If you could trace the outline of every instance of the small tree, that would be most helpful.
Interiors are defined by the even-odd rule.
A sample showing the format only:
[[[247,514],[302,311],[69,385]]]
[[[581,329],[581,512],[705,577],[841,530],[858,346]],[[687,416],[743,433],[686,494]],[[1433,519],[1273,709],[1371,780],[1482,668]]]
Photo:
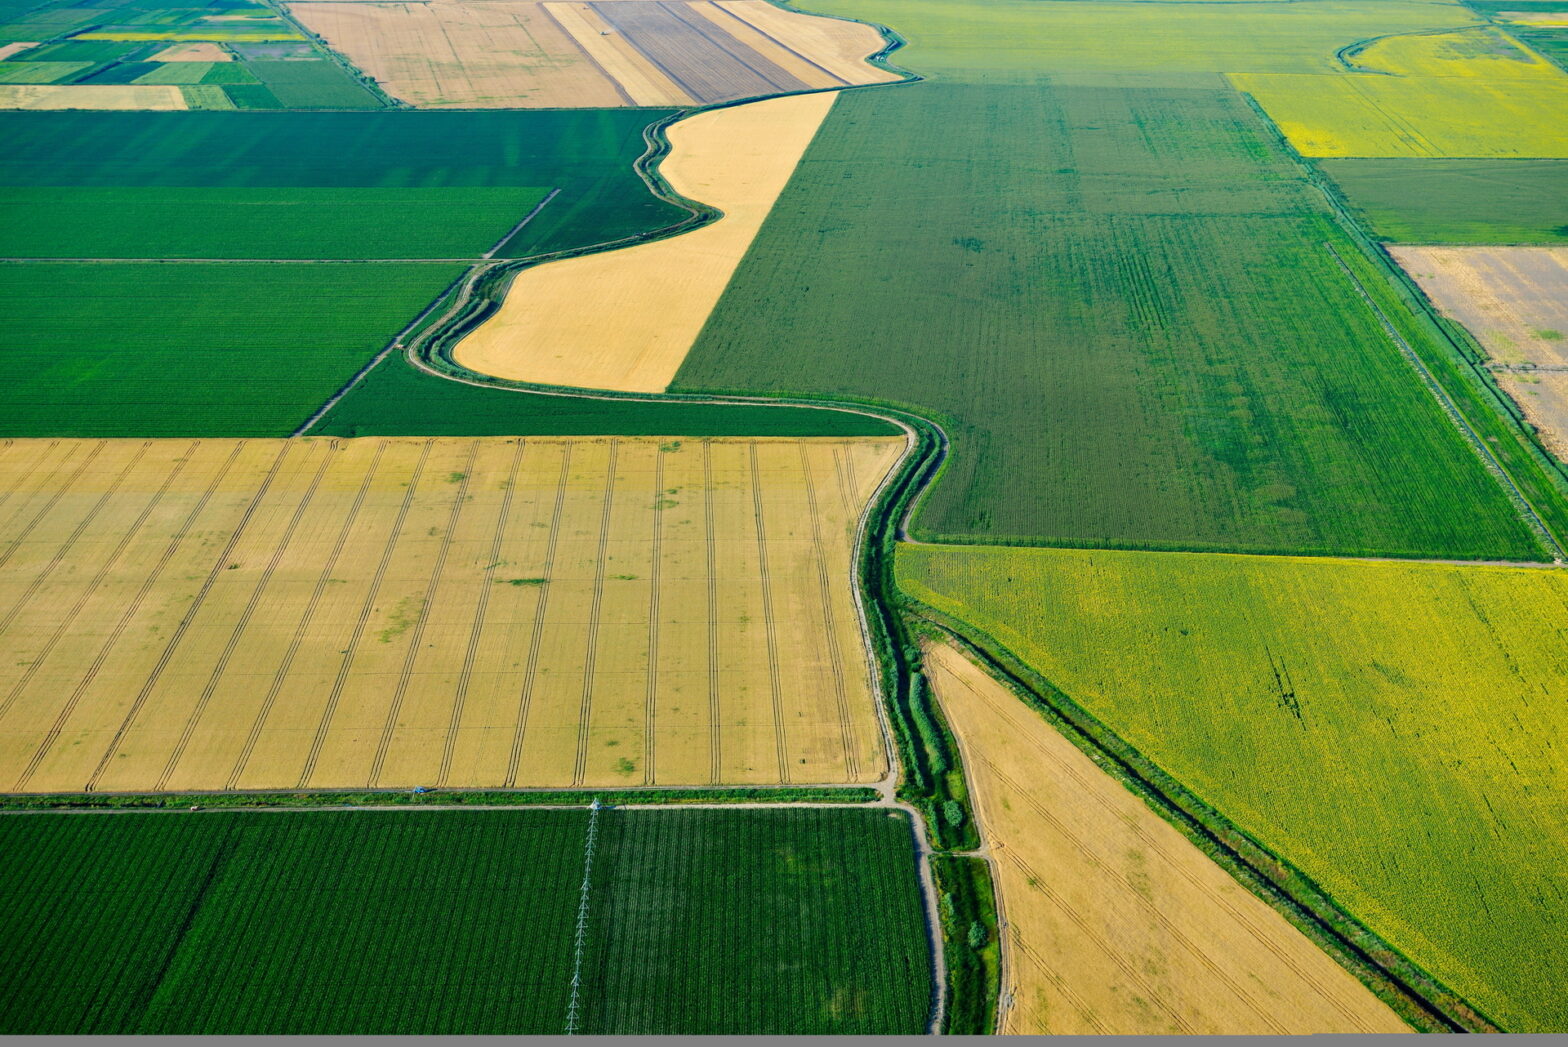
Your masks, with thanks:
[[[981,921],[972,921],[968,934],[968,943],[971,949],[978,950],[985,946],[989,938],[988,930]]]

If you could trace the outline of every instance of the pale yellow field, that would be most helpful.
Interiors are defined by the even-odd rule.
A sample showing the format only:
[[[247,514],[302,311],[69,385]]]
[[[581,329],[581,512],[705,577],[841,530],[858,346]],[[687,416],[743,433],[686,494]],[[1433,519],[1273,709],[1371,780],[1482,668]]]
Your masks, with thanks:
[[[1420,246],[1390,245],[1389,252],[1445,315],[1464,325],[1491,356],[1501,384],[1514,397],[1558,456],[1568,461],[1568,383],[1563,380],[1568,370],[1568,247]]]
[[[1355,68],[1401,76],[1494,80],[1539,79],[1557,80],[1563,77],[1562,71],[1544,58],[1525,47],[1509,33],[1492,26],[1477,26],[1448,32],[1406,34],[1379,39],[1355,54],[1351,60]]]
[[[784,97],[701,113],[669,128],[671,151],[659,170],[678,192],[722,209],[724,217],[700,229],[657,242],[540,265],[517,275],[500,310],[455,347],[455,360],[474,371],[509,379],[555,385],[647,392],[666,390],[837,95],[832,92]]]
[[[10,43],[0,44],[0,60],[6,59],[13,55],[18,54],[40,45],[35,42],[12,42]]]
[[[1568,27],[1568,12],[1501,12],[1496,17],[1511,23],[1524,26],[1548,28],[1557,27]]]
[[[152,56],[148,61],[163,62],[230,62],[234,57],[219,44],[207,42],[175,45]]]
[[[434,0],[399,2],[373,0],[310,0],[289,5],[292,14],[378,81],[389,94],[417,106],[521,107],[687,106],[791,91],[883,82],[900,78],[863,60],[883,47],[881,34],[867,25],[782,10],[762,0],[714,3],[709,0],[676,0],[662,5],[676,20],[625,32],[608,23],[605,12],[582,0]],[[701,89],[686,87],[680,79],[712,62],[722,66],[737,61],[744,67],[786,74],[772,86],[747,76],[728,81],[697,73]],[[674,52],[649,46],[648,33],[681,41]],[[689,28],[692,22],[707,23],[713,40]]]
[[[872,782],[887,769],[851,584],[853,535],[863,506],[903,448],[902,439],[662,440],[651,438],[15,441],[0,446],[0,673],[0,792],[442,787]]]
[[[779,8],[765,0],[715,0],[713,5],[766,34],[779,44],[807,58],[818,67],[847,84],[888,82],[900,79],[899,75],[867,64],[864,60],[885,46],[881,34],[868,25],[838,19],[809,17]]]
[[[164,85],[0,85],[0,109],[54,110],[67,109],[102,110],[182,110],[188,108],[185,98],[179,87]]]
[[[1021,1034],[1209,1034],[1393,1033],[1410,1031],[1396,1015],[1267,904],[1255,897],[1003,686],[950,646],[934,645],[926,649],[926,664],[934,690],[957,736],[984,840],[993,857],[1002,909],[1006,1007],[1002,1032]]]

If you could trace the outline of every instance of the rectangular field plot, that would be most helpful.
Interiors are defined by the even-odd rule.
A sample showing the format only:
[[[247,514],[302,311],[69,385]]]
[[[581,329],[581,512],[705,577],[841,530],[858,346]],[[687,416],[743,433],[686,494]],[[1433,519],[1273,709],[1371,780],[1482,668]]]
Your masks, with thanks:
[[[1138,797],[1055,730],[1043,717],[952,646],[928,647],[925,664],[943,710],[958,736],[982,834],[994,851],[1005,926],[1006,1007],[1001,1031],[1011,1034],[1237,1034],[1382,1033],[1410,1031],[1399,1018],[1308,938],[1240,884]]]
[[[869,25],[782,10],[762,0],[717,3],[706,0],[610,0],[596,3],[511,1],[389,3],[332,0],[289,4],[292,13],[378,80],[394,96],[421,107],[589,107],[698,105],[764,95],[898,80],[898,76],[862,61],[885,46],[880,33]]]
[[[14,656],[0,672],[0,790],[20,792],[539,786],[877,781],[886,769],[858,612],[852,599],[853,540],[862,510],[903,447],[902,439],[693,440],[532,438],[521,440],[16,441],[0,450],[0,642]]]
[[[1568,936],[1568,837],[1562,816],[1568,793],[1560,742],[1568,728],[1568,573],[1558,569],[1172,553],[906,546],[898,554],[899,587],[993,638],[1118,736],[1268,849],[1290,863],[1398,951],[1509,1032],[1553,1032],[1568,1023],[1568,954],[1561,945]]]
[[[1318,166],[1334,180],[1352,208],[1378,236],[1395,242],[1421,244],[1568,244],[1568,160],[1406,160],[1322,160]]]
[[[297,811],[0,815],[0,981],[0,1033],[557,1034],[565,1031],[574,971],[574,940],[590,815],[585,810]],[[926,1025],[933,979],[909,821],[887,810],[605,810],[598,812],[577,1025],[579,1033],[919,1033]]]

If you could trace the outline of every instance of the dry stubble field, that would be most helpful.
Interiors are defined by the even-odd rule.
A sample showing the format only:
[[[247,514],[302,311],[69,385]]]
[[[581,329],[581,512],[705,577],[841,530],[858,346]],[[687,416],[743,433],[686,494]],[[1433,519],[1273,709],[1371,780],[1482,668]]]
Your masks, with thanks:
[[[1005,1011],[1002,1032],[1021,1034],[1272,1034],[1409,1032],[1399,1017],[1269,906],[1254,896],[996,680],[951,646],[928,646],[925,657],[932,685],[958,736],[984,839],[992,852],[1006,927],[1003,940],[1012,1006]]]
[[[289,5],[293,14],[398,98],[420,107],[579,107],[700,105],[763,95],[892,81],[899,75],[866,64],[863,58],[882,49],[883,37],[869,25],[784,11],[763,0],[613,0],[607,3],[469,0],[387,3],[364,0],[311,0]]]
[[[1568,461],[1568,247],[1428,246],[1390,245],[1389,252],[1445,315],[1464,325],[1492,357],[1500,384],[1517,402],[1558,457]]]
[[[647,438],[13,441],[0,448],[0,640],[9,657],[0,672],[0,792],[131,791],[441,786],[471,787],[875,781],[886,767],[852,588],[852,537],[863,507],[903,448],[902,439],[669,440]]]

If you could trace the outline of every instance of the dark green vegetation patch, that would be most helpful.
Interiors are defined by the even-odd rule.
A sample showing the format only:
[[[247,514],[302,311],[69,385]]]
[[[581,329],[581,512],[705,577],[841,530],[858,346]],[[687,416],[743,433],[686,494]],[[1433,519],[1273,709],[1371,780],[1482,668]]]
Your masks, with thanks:
[[[1376,235],[1392,242],[1426,244],[1568,244],[1568,160],[1522,159],[1344,159],[1319,162],[1351,207]]]
[[[836,104],[678,376],[676,389],[813,393],[891,401],[939,420],[953,439],[952,455],[915,519],[919,535],[1072,544],[1527,559],[1544,556],[1502,492],[1388,335],[1358,281],[1415,345],[1438,350],[1257,117],[1230,91],[929,84],[845,94]],[[1335,257],[1362,272],[1352,282]]]
[[[294,109],[353,109],[380,108],[381,102],[364,85],[355,79],[341,66],[330,60],[306,61],[290,61],[259,60],[248,63],[249,70],[270,89],[283,107]]]
[[[742,436],[886,436],[899,434],[898,428],[869,416],[841,411],[746,405],[727,406],[563,396],[471,385],[431,375],[415,368],[400,354],[391,355],[361,381],[310,431],[312,435],[379,436],[601,435]]]
[[[560,1033],[565,1029],[588,814],[582,810],[249,812],[6,815],[0,818],[0,941],[0,1030],[9,1033]],[[611,811],[599,813],[582,971],[580,1033],[918,1033],[926,1024],[932,978],[908,821],[876,810]]]

